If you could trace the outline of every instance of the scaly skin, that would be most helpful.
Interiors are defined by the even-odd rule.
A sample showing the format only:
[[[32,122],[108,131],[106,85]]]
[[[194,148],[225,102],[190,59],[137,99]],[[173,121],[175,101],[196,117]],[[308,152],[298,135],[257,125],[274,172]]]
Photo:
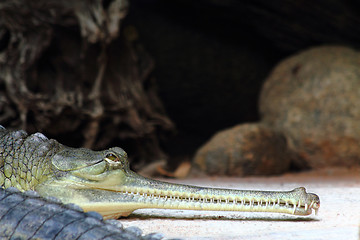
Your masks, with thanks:
[[[96,211],[100,213],[106,218],[116,218],[120,216],[126,216],[136,209],[145,208],[180,209],[226,211],[273,212],[300,215],[309,215],[313,210],[317,211],[321,205],[318,195],[311,193],[306,193],[305,188],[301,187],[290,191],[261,191],[239,190],[200,187],[168,183],[143,177],[130,170],[126,152],[117,146],[103,151],[94,151],[83,148],[71,148],[63,145],[52,139],[47,139],[44,135],[37,133],[29,136],[23,131],[8,131],[1,127],[0,132],[0,186],[7,188],[12,186],[22,190],[35,190],[42,196],[55,196],[65,203],[75,203],[87,211]]]
[[[152,233],[147,235],[143,235],[141,229],[136,227],[124,228],[120,222],[112,219],[104,221],[101,215],[95,212],[84,213],[81,208],[73,204],[63,204],[58,199],[52,198],[43,198],[33,191],[20,192],[17,188],[8,188],[6,189],[0,188],[0,239],[15,240],[70,240],[79,239],[102,240],[158,240],[163,239],[163,235],[159,233]]]

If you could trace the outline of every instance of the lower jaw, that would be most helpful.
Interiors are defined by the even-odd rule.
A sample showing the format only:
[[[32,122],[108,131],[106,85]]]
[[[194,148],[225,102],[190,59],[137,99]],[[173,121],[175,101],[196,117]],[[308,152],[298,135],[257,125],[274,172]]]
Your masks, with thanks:
[[[170,199],[165,199],[153,197],[154,198],[147,198],[128,195],[128,201],[116,202],[110,202],[104,203],[100,202],[96,203],[90,203],[86,204],[78,203],[85,211],[96,211],[103,215],[105,219],[112,218],[125,217],[132,213],[134,210],[147,208],[160,209],[194,210],[217,211],[249,212],[266,212],[281,213],[306,216],[311,214],[313,210],[296,206],[273,204],[256,205],[236,203],[216,203]]]

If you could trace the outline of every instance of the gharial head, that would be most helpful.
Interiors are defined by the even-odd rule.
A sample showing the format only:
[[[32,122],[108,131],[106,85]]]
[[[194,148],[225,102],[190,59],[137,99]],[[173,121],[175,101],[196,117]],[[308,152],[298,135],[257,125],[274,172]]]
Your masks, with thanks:
[[[127,154],[124,150],[118,147],[114,147],[107,150],[99,151],[94,151],[89,149],[83,148],[70,148],[66,147],[55,154],[51,159],[52,166],[56,177],[64,176],[70,174],[80,179],[85,182],[99,181],[103,180],[107,177],[108,173],[114,170],[122,170],[125,174],[129,169],[129,164]]]
[[[84,148],[73,148],[62,146],[57,152],[50,157],[51,170],[41,183],[35,186],[35,189],[40,195],[48,197],[53,196],[58,198],[65,203],[75,203],[87,210],[92,210],[100,212],[106,217],[114,217],[122,215],[127,215],[135,209],[131,205],[127,200],[128,196],[125,193],[127,188],[131,188],[137,186],[142,186],[141,182],[146,182],[148,180],[130,170],[127,154],[121,147],[115,147],[101,151],[95,151]]]
[[[300,188],[284,192],[260,191],[224,189],[200,187],[168,183],[150,179],[141,176],[130,170],[127,155],[123,149],[117,147],[102,151],[94,151],[82,148],[78,149],[64,147],[51,158],[53,176],[48,176],[47,180],[36,186],[36,190],[43,196],[54,196],[67,203],[75,203],[81,206],[86,211],[98,211],[106,218],[126,216],[136,209],[143,208],[160,208],[206,210],[272,212],[288,213],[298,215],[308,215],[320,208],[320,201],[317,195],[306,192],[304,188]]]
[[[126,176],[131,176],[136,174],[130,170],[127,154],[121,147],[115,147],[105,150],[99,151],[95,151],[85,148],[74,148],[63,146],[50,157],[51,169],[48,175],[42,183],[35,186],[35,190],[42,192],[45,186],[48,193],[50,190],[49,186],[61,189],[66,188],[62,191],[62,195],[66,195],[67,198],[73,198],[70,195],[72,189],[80,190],[81,189],[101,189],[114,190],[113,188],[124,184],[125,179],[130,180]],[[65,194],[65,190],[69,192],[69,194]],[[62,198],[61,195],[57,197]]]

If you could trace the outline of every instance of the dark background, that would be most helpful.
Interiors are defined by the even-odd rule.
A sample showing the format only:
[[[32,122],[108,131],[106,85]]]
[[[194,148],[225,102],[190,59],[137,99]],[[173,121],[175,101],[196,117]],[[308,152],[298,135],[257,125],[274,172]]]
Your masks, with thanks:
[[[217,131],[244,122],[251,122],[259,120],[257,104],[259,94],[262,84],[273,67],[282,59],[294,53],[310,47],[326,44],[337,44],[357,46],[360,38],[359,23],[359,3],[355,1],[268,1],[262,0],[248,1],[234,0],[226,1],[216,0],[188,1],[132,0],[125,25],[134,25],[145,48],[155,60],[155,69],[152,75],[157,81],[159,95],[169,116],[176,124],[177,132],[162,143],[164,150],[171,156],[191,156],[195,150]]]

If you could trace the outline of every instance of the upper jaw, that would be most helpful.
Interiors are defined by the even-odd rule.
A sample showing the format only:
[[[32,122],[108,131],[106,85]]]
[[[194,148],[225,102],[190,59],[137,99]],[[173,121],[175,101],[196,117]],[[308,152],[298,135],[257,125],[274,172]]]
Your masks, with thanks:
[[[230,189],[208,188],[177,184],[173,184],[145,178],[131,171],[127,171],[123,181],[121,185],[106,186],[106,184],[97,189],[102,190],[111,191],[113,195],[110,198],[112,203],[119,202],[127,202],[129,206],[123,206],[127,213],[139,208],[156,208],[183,209],[225,211],[237,211],[272,212],[287,213],[297,215],[310,215],[313,211],[317,212],[320,206],[320,202],[319,197],[315,194],[307,193],[305,188],[300,187],[288,192],[252,191],[234,190]]]

